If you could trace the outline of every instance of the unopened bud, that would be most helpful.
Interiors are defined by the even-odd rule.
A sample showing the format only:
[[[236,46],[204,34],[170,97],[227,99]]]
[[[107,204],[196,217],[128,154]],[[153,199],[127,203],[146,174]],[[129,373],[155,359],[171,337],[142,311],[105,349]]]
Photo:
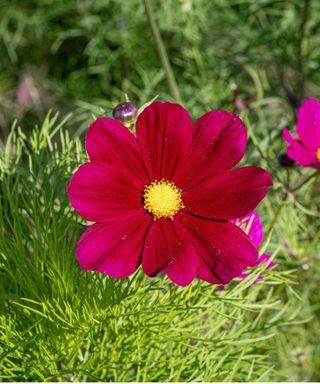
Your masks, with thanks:
[[[289,167],[293,165],[295,162],[295,161],[291,159],[285,154],[280,154],[282,155],[279,155],[278,159],[279,163],[283,166]]]
[[[112,113],[113,118],[123,123],[127,123],[133,120],[137,115],[138,110],[135,104],[131,102],[124,102],[126,103],[121,103],[117,105],[114,109]]]

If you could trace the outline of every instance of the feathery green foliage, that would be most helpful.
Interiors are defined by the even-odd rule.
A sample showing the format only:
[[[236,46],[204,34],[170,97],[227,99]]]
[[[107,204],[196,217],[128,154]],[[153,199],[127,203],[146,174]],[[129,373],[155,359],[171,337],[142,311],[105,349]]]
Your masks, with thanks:
[[[5,132],[15,118],[24,119],[26,127],[31,127],[46,115],[49,108],[65,113],[78,107],[78,122],[86,120],[88,103],[98,105],[107,110],[123,99],[123,93],[127,93],[132,100],[142,104],[158,94],[161,99],[168,99],[168,86],[149,29],[142,0],[95,0],[91,1],[69,0],[30,0],[22,2],[18,0],[3,0],[0,5],[0,126]],[[182,100],[194,113],[199,108],[206,110],[227,106],[232,109],[230,84],[237,83],[242,99],[254,98],[256,93],[254,73],[258,73],[264,84],[268,97],[287,96],[295,106],[299,104],[303,95],[320,95],[320,26],[319,22],[320,2],[312,0],[275,1],[271,0],[196,0],[163,1],[153,0],[152,5],[178,84]],[[30,75],[35,83],[35,108],[27,108],[13,103],[15,94],[13,89],[24,75]]]
[[[139,272],[130,279],[114,280],[98,273],[81,271],[74,257],[75,244],[85,224],[71,209],[65,190],[71,173],[86,156],[79,139],[70,140],[66,126],[68,118],[59,123],[56,116],[47,115],[42,127],[34,129],[27,139],[20,128],[14,127],[1,158],[1,185],[0,288],[3,299],[0,304],[0,376],[2,380],[40,380],[171,381],[188,380],[199,381],[254,381],[285,378],[286,373],[280,369],[277,356],[287,330],[299,329],[310,320],[311,314],[300,313],[301,301],[292,280],[296,272],[291,268],[284,268],[283,257],[279,257],[279,245],[272,244],[278,264],[277,270],[264,272],[268,277],[254,286],[252,282],[261,271],[261,267],[255,270],[252,278],[230,284],[222,291],[199,280],[187,288],[176,287],[166,278],[149,280]],[[265,203],[264,211],[271,208]]]
[[[148,26],[142,1],[98,0],[31,0],[25,1],[4,0],[0,4],[0,296],[0,381],[274,381],[320,381],[320,348],[317,342],[320,324],[320,232],[319,228],[320,182],[309,169],[279,167],[277,157],[286,147],[281,138],[282,127],[294,127],[294,109],[305,96],[320,97],[319,2],[312,0],[276,1],[272,0],[152,1],[155,16],[176,78],[183,103],[194,119],[210,109],[223,108],[239,113],[247,125],[249,136],[248,149],[243,163],[263,166],[273,174],[274,186],[258,209],[265,229],[264,247],[277,263],[276,269],[264,271],[266,279],[251,285],[261,268],[255,269],[252,278],[229,284],[223,291],[198,280],[186,288],[177,287],[164,277],[149,280],[140,272],[128,279],[115,280],[97,273],[81,271],[75,259],[75,244],[87,224],[72,210],[65,192],[72,172],[86,159],[82,135],[92,117],[108,112],[127,95],[140,106],[157,95],[164,100],[172,100]],[[33,99],[31,105],[20,105],[16,99],[16,87],[25,74],[32,79]],[[46,113],[49,108],[61,114]],[[236,91],[229,87],[234,83],[238,87]]]

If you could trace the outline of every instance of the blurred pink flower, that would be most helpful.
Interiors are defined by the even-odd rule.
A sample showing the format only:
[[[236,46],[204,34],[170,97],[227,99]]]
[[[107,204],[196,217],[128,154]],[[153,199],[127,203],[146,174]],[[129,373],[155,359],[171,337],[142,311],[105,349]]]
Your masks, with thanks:
[[[27,74],[24,74],[21,79],[17,87],[16,92],[16,99],[18,103],[19,104],[23,106],[28,106],[34,104],[38,104],[39,102],[39,93],[37,89],[34,81],[31,75]]]
[[[298,111],[297,115],[298,119],[296,126],[296,131],[299,138],[295,139],[286,128],[283,131],[283,139],[288,142],[289,146],[287,152],[288,157],[297,162],[303,167],[317,167],[320,171],[320,104],[315,98],[310,98],[305,101]]]

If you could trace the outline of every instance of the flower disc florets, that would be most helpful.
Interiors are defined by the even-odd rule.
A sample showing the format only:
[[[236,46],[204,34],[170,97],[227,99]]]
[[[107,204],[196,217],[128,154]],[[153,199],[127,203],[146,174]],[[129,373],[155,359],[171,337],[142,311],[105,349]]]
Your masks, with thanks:
[[[162,180],[158,181],[155,181],[145,187],[144,192],[143,198],[144,202],[144,207],[147,211],[153,215],[155,219],[163,217],[173,217],[183,206],[181,196],[181,190],[176,187],[173,183],[166,180]]]

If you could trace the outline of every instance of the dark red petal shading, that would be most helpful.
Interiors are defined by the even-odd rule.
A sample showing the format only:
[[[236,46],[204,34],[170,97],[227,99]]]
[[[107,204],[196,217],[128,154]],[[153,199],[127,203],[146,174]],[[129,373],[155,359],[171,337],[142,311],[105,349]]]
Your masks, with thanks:
[[[78,260],[82,269],[98,271],[108,275],[114,278],[121,278],[129,276],[134,273],[141,263],[141,257],[143,245],[147,231],[152,222],[152,217],[140,210],[135,210],[109,220],[103,223],[96,223],[85,231],[82,235],[77,245],[76,251]]]
[[[196,121],[193,127],[193,144],[188,157],[188,162],[184,170],[178,177],[179,182],[182,187],[195,184],[199,182],[213,177],[230,169],[234,166],[242,159],[246,147],[247,135],[245,126],[241,120],[236,114],[221,110],[208,112]]]
[[[310,98],[305,101],[298,111],[298,121],[296,127],[297,132],[301,140],[305,145],[308,148],[314,152],[320,147],[320,104],[315,98]]]
[[[258,252],[246,234],[235,225],[230,222],[218,222],[211,220],[207,220],[187,214],[184,214],[181,222],[188,228],[192,239],[193,246],[199,257],[197,273],[199,278],[211,283],[218,284],[226,284],[241,273],[247,267],[252,267],[256,264],[258,257]]]
[[[184,164],[192,139],[192,123],[189,114],[183,107],[177,104],[156,102],[146,108],[139,116],[136,123],[136,133],[138,140],[143,143],[145,150],[146,156],[150,163],[153,171],[153,177],[158,180],[163,179],[169,180],[175,183],[175,176]]]
[[[209,264],[200,256],[198,256],[198,264],[197,271],[196,273],[198,278],[204,281],[206,281],[212,284],[222,284],[222,281],[215,274],[210,265],[210,262]],[[205,249],[204,253],[208,252]]]
[[[110,166],[110,164],[93,162],[84,164],[80,167],[72,177],[68,186],[67,191],[71,203],[75,210],[83,217],[88,220],[98,222],[102,222],[131,210],[139,209],[144,210],[141,202],[143,191],[143,184],[133,176],[129,178],[122,168],[117,165]]]
[[[142,268],[145,274],[151,277],[155,276],[160,272],[169,264],[172,262],[172,255],[170,252],[170,247],[174,246],[174,244],[177,240],[173,237],[172,230],[172,226],[168,219],[161,218],[154,221],[149,231],[145,242],[142,259]]]
[[[176,220],[162,218],[155,220],[147,236],[143,252],[142,263],[143,270],[147,275],[152,277],[157,275],[161,271],[165,272],[172,281],[180,285],[185,286],[191,283],[195,276],[197,263],[197,256],[190,242],[186,237],[186,229],[180,225]]]
[[[134,175],[146,184],[150,181],[149,174],[148,165],[144,158],[144,153],[138,144],[135,136],[130,132],[128,128],[123,125],[119,122],[115,120],[104,117],[102,118],[98,118],[94,123],[90,125],[86,138],[86,147],[89,157],[92,162],[104,162],[125,167],[127,172]]]
[[[175,283],[181,286],[186,286],[190,284],[196,276],[197,269],[198,263],[198,257],[194,249],[190,240],[188,231],[180,222],[178,217],[182,215],[176,215],[173,221],[171,230],[175,239],[175,243],[170,251],[172,254],[172,262],[164,270],[168,277]]]
[[[228,172],[213,179],[209,182],[201,183],[194,187],[183,191],[182,199],[185,208],[193,214],[204,217],[221,220],[237,218],[245,215],[252,211],[265,196],[268,188],[272,185],[272,179],[269,173],[262,169],[257,167],[242,167]]]

